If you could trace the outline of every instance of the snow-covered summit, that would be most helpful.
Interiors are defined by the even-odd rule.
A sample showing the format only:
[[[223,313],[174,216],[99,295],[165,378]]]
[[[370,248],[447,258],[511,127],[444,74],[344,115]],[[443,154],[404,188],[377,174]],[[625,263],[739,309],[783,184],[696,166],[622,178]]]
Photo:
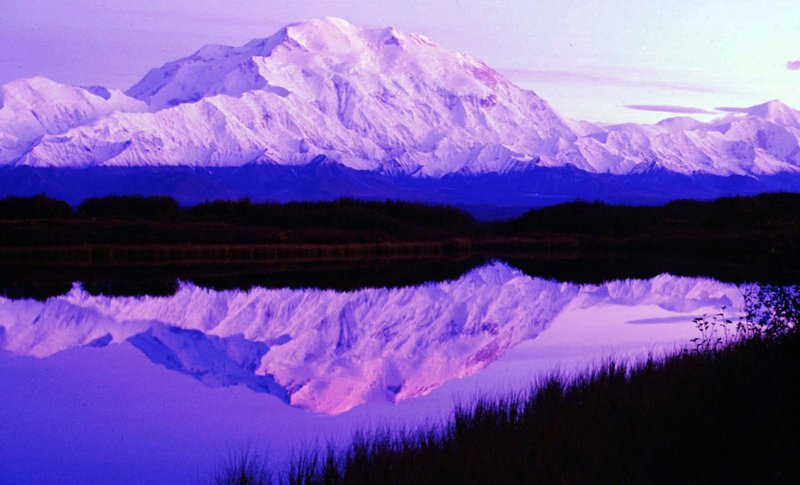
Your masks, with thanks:
[[[521,160],[548,158],[554,163],[567,163],[575,135],[537,94],[515,86],[485,64],[465,55],[447,52],[423,36],[403,33],[394,28],[362,29],[339,19],[323,18],[290,25],[269,38],[254,40],[241,47],[207,46],[193,54],[153,70],[126,93],[148,103],[153,113],[117,113],[100,122],[77,128],[60,139],[44,139],[29,151],[22,163],[34,165],[239,165],[254,161],[267,161],[281,164],[303,164],[322,154],[353,168],[439,176],[454,172],[498,172]]]
[[[427,38],[390,28],[366,29],[336,18],[320,18],[289,25],[271,36],[236,47],[209,44],[191,55],[152,70],[124,94],[99,87],[74,88],[39,79],[20,81],[16,84],[51,85],[38,97],[26,98],[7,94],[25,90],[11,82],[0,93],[0,164],[80,167],[103,166],[239,166],[251,163],[304,165],[322,154],[350,168],[393,174],[439,177],[450,174],[479,174],[570,165],[591,173],[630,174],[653,168],[684,174],[744,175],[754,176],[800,171],[800,112],[776,100],[749,108],[720,108],[721,117],[707,124],[687,117],[672,118],[654,125],[627,124],[612,126],[562,120],[541,97],[512,83],[484,63],[469,56],[446,51]]]
[[[763,119],[765,121],[789,127],[800,128],[800,112],[792,108],[779,100],[776,99],[762,104],[744,108],[718,108],[718,110],[725,112],[738,113]]]
[[[394,28],[368,29],[357,27],[342,19],[326,17],[288,25],[270,37],[253,40],[241,47],[207,45],[191,55],[165,64],[153,70],[127,91],[127,95],[147,102],[154,111],[220,94],[239,96],[246,91],[265,90],[283,96],[299,92],[317,97],[325,88],[319,85],[331,79],[315,79],[316,83],[305,81],[303,77],[329,77],[334,74],[358,79],[378,75],[388,78],[403,77],[430,82],[429,76],[438,78],[436,83],[458,90],[483,94],[491,92],[483,84],[507,83],[500,75],[467,56],[445,52],[425,37],[401,32]],[[383,87],[380,79],[364,79],[364,88]],[[469,74],[475,75],[480,79],[477,85]],[[315,88],[310,92],[304,92],[303,88]]]

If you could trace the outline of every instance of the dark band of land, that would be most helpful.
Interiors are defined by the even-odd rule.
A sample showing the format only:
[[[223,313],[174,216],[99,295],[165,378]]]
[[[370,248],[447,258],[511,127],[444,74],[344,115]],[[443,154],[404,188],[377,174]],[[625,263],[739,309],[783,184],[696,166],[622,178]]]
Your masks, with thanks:
[[[258,275],[268,274],[273,286],[280,284],[342,288],[404,284],[455,277],[481,262],[500,258],[533,275],[587,283],[626,277],[649,277],[664,272],[694,276],[705,275],[728,281],[797,282],[800,253],[800,194],[777,193],[748,197],[723,198],[712,201],[675,201],[662,206],[626,206],[584,202],[574,202],[532,210],[513,220],[481,222],[458,208],[402,202],[375,202],[344,199],[331,202],[295,203],[253,203],[247,200],[209,202],[185,208],[169,197],[114,196],[87,200],[76,207],[42,195],[28,198],[12,197],[0,200],[0,287],[29,284],[42,287],[46,278],[61,292],[70,282],[132,275],[128,280],[152,281],[150,275],[158,272],[167,292],[177,278],[210,281],[228,278],[224,288],[263,284]],[[308,272],[308,280],[289,275],[296,269]]]

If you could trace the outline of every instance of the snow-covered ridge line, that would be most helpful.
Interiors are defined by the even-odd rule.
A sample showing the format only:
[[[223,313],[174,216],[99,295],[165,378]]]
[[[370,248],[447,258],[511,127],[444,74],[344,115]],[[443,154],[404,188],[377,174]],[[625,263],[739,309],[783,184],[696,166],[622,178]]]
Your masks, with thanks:
[[[474,374],[523,340],[535,338],[569,305],[656,305],[668,310],[686,312],[705,307],[736,306],[742,304],[738,288],[711,280],[664,275],[648,280],[626,280],[597,285],[579,285],[532,278],[504,264],[496,263],[474,270],[455,281],[393,289],[371,289],[349,292],[326,290],[272,290],[257,288],[247,291],[213,291],[186,284],[170,297],[115,297],[91,296],[77,286],[69,294],[44,301],[0,299],[0,349],[24,355],[44,357],[75,346],[100,345],[130,341],[153,361],[213,385],[243,384],[253,389],[274,394],[290,402],[319,412],[338,413],[374,399],[397,401],[423,395],[447,381]]]
[[[70,130],[97,122],[113,113],[122,112],[129,113],[146,112],[149,108],[145,103],[129,97],[117,90],[110,90],[99,86],[81,87],[62,85],[41,76],[28,79],[20,79],[0,86],[0,163],[10,163],[27,153],[42,142],[44,138],[55,140]]]
[[[589,172],[623,174],[658,168],[684,174],[701,173],[755,176],[800,170],[800,112],[777,101],[733,111],[708,124],[687,118],[671,118],[655,125],[628,124],[609,127],[563,120],[536,93],[519,88],[485,64],[466,55],[447,52],[423,36],[405,33],[393,28],[363,29],[340,19],[322,18],[289,25],[270,37],[254,40],[241,47],[211,45],[152,70],[124,94],[99,88],[71,88],[37,78],[7,84],[0,89],[0,164],[43,166],[237,166],[252,162],[302,166],[321,154],[354,169],[437,177],[453,173],[495,173],[540,166],[572,165]]]

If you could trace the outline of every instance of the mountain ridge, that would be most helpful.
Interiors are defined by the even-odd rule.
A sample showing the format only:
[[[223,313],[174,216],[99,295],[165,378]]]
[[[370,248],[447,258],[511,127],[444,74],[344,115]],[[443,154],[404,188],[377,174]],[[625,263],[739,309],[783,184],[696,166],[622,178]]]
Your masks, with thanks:
[[[572,167],[587,174],[635,177],[644,174],[678,174],[689,178],[743,176],[757,181],[800,173],[800,112],[776,100],[746,108],[719,108],[721,117],[706,123],[687,117],[668,118],[652,125],[625,124],[609,125],[563,119],[533,91],[522,89],[479,60],[463,54],[447,52],[424,36],[402,32],[394,28],[365,29],[340,19],[324,18],[291,24],[271,36],[236,47],[208,44],[192,54],[153,69],[124,93],[99,87],[70,87],[41,78],[15,81],[0,87],[0,166],[103,170],[116,167],[213,169],[256,165],[311,168],[322,159],[366,176],[446,179],[454,175],[470,177]]]

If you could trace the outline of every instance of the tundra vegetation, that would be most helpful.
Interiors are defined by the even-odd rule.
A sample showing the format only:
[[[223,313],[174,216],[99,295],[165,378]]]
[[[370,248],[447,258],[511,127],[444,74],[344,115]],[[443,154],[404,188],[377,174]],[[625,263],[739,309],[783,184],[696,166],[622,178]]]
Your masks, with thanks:
[[[442,425],[409,430],[360,431],[344,448],[329,446],[324,450],[309,450],[296,456],[286,470],[267,466],[264,459],[249,453],[227,462],[213,481],[218,484],[433,483],[797,483],[800,478],[800,417],[800,337],[797,328],[800,317],[800,287],[760,286],[747,290],[745,313],[729,319],[724,311],[696,318],[700,336],[682,352],[663,358],[652,357],[641,363],[610,362],[576,377],[553,376],[537,384],[527,393],[499,398],[485,398],[456,408],[450,420]]]

